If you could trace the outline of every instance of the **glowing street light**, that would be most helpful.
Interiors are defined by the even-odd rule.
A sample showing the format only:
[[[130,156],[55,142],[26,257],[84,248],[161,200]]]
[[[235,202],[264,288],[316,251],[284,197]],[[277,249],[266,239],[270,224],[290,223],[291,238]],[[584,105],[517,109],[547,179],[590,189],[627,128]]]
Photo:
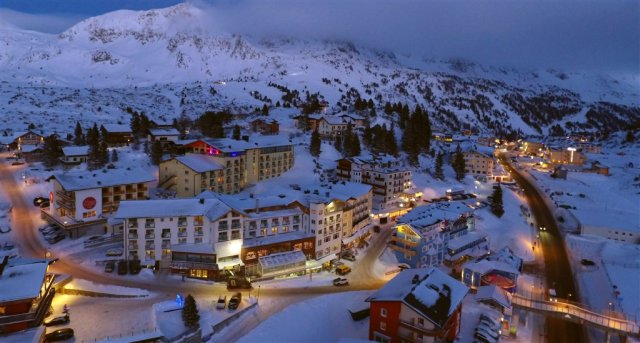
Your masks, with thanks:
[[[570,147],[568,147],[567,150],[570,151],[570,163],[573,163],[573,159],[574,153],[576,150],[576,148]]]

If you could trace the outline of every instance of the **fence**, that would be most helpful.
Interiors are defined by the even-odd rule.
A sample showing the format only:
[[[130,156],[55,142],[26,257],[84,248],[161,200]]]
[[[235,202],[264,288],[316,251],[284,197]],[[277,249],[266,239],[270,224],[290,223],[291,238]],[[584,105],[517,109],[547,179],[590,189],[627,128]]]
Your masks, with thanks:
[[[258,305],[257,301],[250,305],[240,311],[229,317],[214,325],[212,325],[213,334],[217,333],[218,332],[240,317],[244,313]]]
[[[102,237],[98,239],[90,241],[85,241],[84,244],[84,248],[92,248],[114,243],[122,243],[123,241],[123,234],[116,234],[118,235],[114,235],[106,237]]]

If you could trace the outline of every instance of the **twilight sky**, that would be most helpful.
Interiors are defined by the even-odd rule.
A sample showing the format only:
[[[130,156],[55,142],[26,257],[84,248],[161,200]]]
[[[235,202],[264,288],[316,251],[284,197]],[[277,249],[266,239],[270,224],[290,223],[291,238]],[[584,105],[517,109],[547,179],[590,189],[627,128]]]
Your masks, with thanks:
[[[506,65],[539,68],[556,67],[569,70],[582,70],[640,75],[640,1],[632,0],[407,0],[277,0],[189,0],[196,5],[207,10],[212,28],[220,31],[270,37],[275,35],[311,39],[332,39],[352,41],[357,44],[402,54],[441,58],[462,58],[490,65]],[[19,27],[40,31],[58,33],[82,19],[119,9],[139,10],[172,6],[182,0],[0,0],[0,19]]]

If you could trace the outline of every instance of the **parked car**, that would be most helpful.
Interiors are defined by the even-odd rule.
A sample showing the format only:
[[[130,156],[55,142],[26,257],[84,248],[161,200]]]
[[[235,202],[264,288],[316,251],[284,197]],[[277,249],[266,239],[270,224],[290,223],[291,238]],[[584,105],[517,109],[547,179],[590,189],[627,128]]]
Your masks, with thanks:
[[[51,225],[41,228],[40,232],[44,235],[50,235],[63,230],[63,229],[56,225]]]
[[[483,332],[475,332],[474,334],[474,338],[480,341],[487,343],[494,343],[498,342],[498,339],[494,338],[487,334]]]
[[[53,228],[42,233],[45,239],[48,239],[54,236],[60,235],[64,235],[64,233],[62,229],[58,227],[54,228]]]
[[[228,308],[229,310],[233,310],[237,309],[241,301],[241,293],[237,292],[239,293],[235,293],[230,299],[228,303]]]
[[[226,297],[225,295],[221,295],[218,300],[216,305],[216,309],[224,309],[226,305]]]
[[[347,286],[349,283],[347,279],[345,278],[337,278],[333,279],[333,285],[336,286]]]
[[[50,204],[49,200],[48,200],[41,202],[39,205],[40,208],[46,208],[50,206]]]
[[[548,291],[548,300],[551,302],[557,302],[557,294],[555,289],[551,288]]]
[[[39,197],[35,197],[33,201],[33,205],[37,207],[40,206],[41,203],[45,201],[49,202],[49,199],[45,197],[37,196]]]
[[[62,325],[66,324],[70,322],[70,319],[68,315],[63,316],[55,317],[44,322],[44,325],[47,326],[51,326]]]
[[[582,265],[587,266],[591,266],[595,265],[595,262],[591,260],[587,259],[582,259],[581,262]]]
[[[356,259],[355,255],[354,255],[350,253],[345,253],[347,254],[343,254],[342,258],[349,261],[355,261]]]
[[[65,237],[64,233],[60,233],[62,232],[49,236],[46,236],[46,241],[50,244],[54,244],[64,239]]]
[[[111,249],[107,250],[106,255],[107,256],[113,257],[116,256],[121,256],[123,253],[121,249],[115,248],[113,249]]]
[[[135,260],[129,260],[129,273],[135,275],[140,273],[141,267],[140,260],[139,260],[133,259]]]
[[[115,261],[108,261],[105,265],[105,267],[104,271],[106,272],[111,273],[114,271],[115,267]]]
[[[478,332],[480,332],[489,336],[495,339],[498,339],[499,335],[499,333],[498,332],[488,328],[489,327],[483,326],[478,326],[475,330],[476,334]]]
[[[22,165],[26,163],[22,161],[17,160],[19,161],[15,161],[10,164],[12,165]]]
[[[45,335],[45,342],[53,342],[70,339],[70,338],[74,337],[74,333],[73,329],[69,328],[62,328],[64,329],[59,329],[49,333]]]
[[[345,275],[351,272],[351,268],[345,265],[341,265],[336,268],[336,274],[341,275]]]
[[[119,275],[123,275],[127,274],[127,261],[125,260],[119,260],[117,266],[117,271]]]

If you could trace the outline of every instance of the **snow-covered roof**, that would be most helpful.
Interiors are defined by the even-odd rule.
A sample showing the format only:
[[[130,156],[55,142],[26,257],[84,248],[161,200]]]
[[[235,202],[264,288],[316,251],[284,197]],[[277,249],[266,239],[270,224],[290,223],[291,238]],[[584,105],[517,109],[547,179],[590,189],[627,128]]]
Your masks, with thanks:
[[[20,148],[20,150],[24,153],[34,152],[35,151],[39,149],[41,150],[42,148],[38,145],[21,145]]]
[[[266,236],[253,238],[249,238],[245,237],[243,243],[244,248],[259,246],[273,244],[313,237],[316,235],[307,233],[303,231],[291,231],[287,233],[282,233],[275,235]]]
[[[484,233],[476,231],[473,231],[458,237],[449,241],[447,245],[448,249],[453,250],[457,250],[461,248],[470,243],[481,240],[485,239],[488,235]]]
[[[438,269],[432,267],[430,268],[408,269],[401,271],[398,275],[370,297],[368,299],[369,302],[381,301],[401,301],[440,327],[444,325],[468,292],[468,287]]]
[[[25,260],[18,258],[14,258],[9,261],[0,275],[0,302],[7,302],[25,299],[30,299],[38,297],[41,287],[46,275],[48,264],[48,260]]]
[[[64,156],[83,156],[88,155],[89,147],[90,146],[67,146],[62,148]]]
[[[495,285],[488,285],[479,287],[475,296],[476,301],[480,301],[493,300],[505,308],[511,308],[511,295],[501,288]]]
[[[180,133],[177,129],[173,128],[151,128],[153,129],[149,129],[149,133],[154,136],[178,136],[181,134]]]
[[[313,191],[318,190],[318,196],[312,198],[312,203],[315,200],[320,200],[324,202],[334,199],[338,199],[344,201],[346,201],[352,198],[358,198],[364,196],[372,190],[372,186],[366,184],[344,181],[339,182],[318,187],[316,186],[311,186]]]
[[[175,159],[187,167],[193,170],[198,173],[216,170],[221,170],[225,167],[219,163],[215,161],[214,157],[208,155],[200,154],[190,154],[192,153],[180,156],[176,156]]]
[[[494,252],[486,258],[491,261],[500,261],[510,265],[515,269],[520,270],[523,262],[522,258],[516,255],[509,247],[505,246],[502,249]]]
[[[146,171],[139,169],[128,170],[124,169],[104,169],[106,170],[88,171],[83,171],[67,172],[54,175],[50,177],[56,179],[66,191],[74,191],[87,189],[91,189],[121,185],[141,183],[154,181],[154,177]]]
[[[288,216],[301,215],[303,214],[302,210],[298,207],[293,208],[273,211],[261,211],[257,213],[254,212],[249,214],[249,219],[263,219],[268,218]]]
[[[206,139],[200,140],[223,152],[235,152],[261,148],[262,148],[293,145],[292,144],[287,137],[280,135],[269,135],[265,136],[261,135],[252,135],[249,139],[249,141],[240,140],[236,140],[228,138],[210,139]]]
[[[513,274],[519,274],[519,271],[511,265],[501,261],[492,261],[485,259],[475,262],[470,262],[463,265],[464,269],[468,269],[474,272],[479,273],[483,275],[492,271],[495,270],[507,272]]]
[[[217,199],[199,199],[191,198],[189,199],[173,199],[151,200],[141,200],[121,201],[117,211],[113,217],[118,218],[159,218],[185,216],[205,216],[213,222],[233,209]]]
[[[104,124],[103,126],[107,132],[114,133],[130,133],[132,132],[130,126],[118,124]]]
[[[322,118],[325,120],[329,125],[345,125],[345,127],[348,123],[342,117],[326,116]]]
[[[306,263],[306,257],[302,251],[290,251],[286,252],[272,254],[265,256],[259,257],[259,262],[263,268],[275,268],[279,266],[282,266],[299,263]]]
[[[216,198],[221,200],[232,208],[247,211],[255,209],[257,203],[260,208],[277,207],[281,206],[285,207],[296,201],[301,201],[302,199],[300,192],[283,194],[285,196],[280,196],[280,194],[269,194],[253,195],[239,194],[231,195],[221,194],[210,191],[205,191],[196,196],[199,198]],[[264,211],[266,214],[272,211]]]
[[[416,207],[398,219],[398,223],[405,223],[417,228],[423,228],[434,224],[444,220],[454,220],[460,217],[461,215],[473,212],[470,208],[462,203],[456,202],[440,202],[438,203],[428,204]]]
[[[209,243],[188,243],[184,244],[175,244],[171,245],[172,252],[194,253],[203,254],[215,254],[215,250],[213,245]]]

